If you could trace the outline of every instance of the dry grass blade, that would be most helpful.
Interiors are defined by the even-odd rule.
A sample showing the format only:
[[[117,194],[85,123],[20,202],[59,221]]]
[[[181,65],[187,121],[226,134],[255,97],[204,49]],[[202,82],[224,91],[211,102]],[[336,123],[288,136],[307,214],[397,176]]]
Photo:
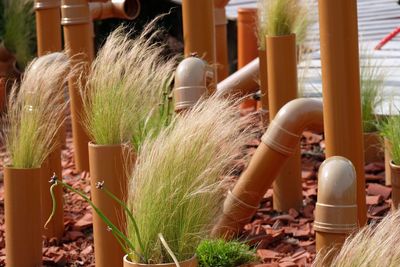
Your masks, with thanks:
[[[134,39],[130,39],[124,27],[119,27],[108,37],[106,42],[99,52],[93,63],[88,77],[83,77],[87,82],[85,88],[81,88],[84,100],[85,112],[83,121],[93,141],[97,144],[103,145],[120,144],[132,141],[137,149],[145,135],[158,131],[165,124],[170,111],[165,105],[164,101],[169,93],[169,85],[176,63],[175,58],[166,59],[162,55],[164,47],[155,40],[162,34],[161,30],[156,29],[157,18],[148,24],[142,33]]]
[[[400,211],[397,211],[387,216],[378,224],[374,224],[367,226],[346,240],[338,255],[333,258],[332,262],[330,262],[329,258],[322,254],[318,255],[313,265],[316,267],[325,267],[329,266],[334,267],[381,267],[379,266],[391,267],[400,266],[400,250],[397,248],[400,241]]]
[[[173,262],[159,241],[157,234],[161,233],[176,257],[181,261],[193,257],[199,242],[207,236],[214,221],[220,213],[223,198],[222,187],[223,181],[221,177],[228,175],[233,169],[232,160],[239,155],[239,149],[249,140],[251,133],[245,126],[244,121],[240,119],[235,105],[229,100],[218,99],[214,96],[199,103],[191,110],[177,117],[168,128],[164,129],[154,140],[146,139],[138,154],[138,158],[131,181],[128,199],[128,205],[134,214],[144,246],[142,253],[148,262],[157,263]],[[133,225],[128,223],[128,235],[131,241],[138,246]]]
[[[9,165],[18,168],[28,168],[39,167],[46,157],[52,150],[56,144],[55,137],[62,122],[65,112],[66,104],[64,100],[64,88],[69,68],[69,62],[64,53],[54,53],[36,59],[29,64],[26,70],[20,85],[14,83],[8,103],[8,112],[3,119],[3,136],[10,159]]]

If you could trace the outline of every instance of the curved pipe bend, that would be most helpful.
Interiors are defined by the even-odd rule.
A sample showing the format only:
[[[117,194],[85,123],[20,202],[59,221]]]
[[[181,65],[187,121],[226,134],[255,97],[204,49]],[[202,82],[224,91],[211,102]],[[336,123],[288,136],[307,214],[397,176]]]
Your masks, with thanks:
[[[270,187],[286,161],[295,150],[299,148],[299,144],[302,132],[307,129],[320,131],[323,127],[323,110],[321,101],[313,99],[296,99],[289,102],[284,106],[280,110],[262,138],[262,141],[252,158],[247,168],[243,173],[234,188],[225,201],[223,209],[223,214],[213,230],[213,235],[227,238],[235,236],[242,228],[247,223],[248,223],[257,210],[260,202],[265,193]]]
[[[118,18],[130,20],[135,19],[139,15],[140,9],[140,4],[139,0],[113,0],[105,2],[90,2],[89,5],[91,16],[93,20],[100,20],[110,18]]]

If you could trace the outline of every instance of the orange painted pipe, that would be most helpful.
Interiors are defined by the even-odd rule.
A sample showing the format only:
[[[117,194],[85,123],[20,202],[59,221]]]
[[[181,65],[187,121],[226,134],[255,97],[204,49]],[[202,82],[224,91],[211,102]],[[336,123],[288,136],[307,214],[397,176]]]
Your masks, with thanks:
[[[224,79],[228,76],[229,72],[228,52],[227,31],[227,23],[226,12],[225,8],[229,1],[230,0],[214,0],[215,30],[216,51],[216,55],[217,71],[218,82]]]
[[[257,22],[257,8],[238,8],[237,27],[237,38],[238,60],[238,68],[241,68],[250,62],[258,56],[258,49],[256,32]],[[256,108],[256,100],[249,98],[239,105],[242,109],[251,108]]]
[[[292,100],[297,98],[297,70],[296,47],[296,39],[294,34],[283,36],[266,36],[267,54],[268,88],[269,110],[270,121],[272,121],[280,109],[287,103]],[[291,208],[300,209],[302,205],[301,165],[300,147],[298,147],[291,157],[287,162],[279,175],[275,181],[273,187],[274,192],[273,203],[274,209],[278,211],[287,211]]]
[[[390,165],[391,184],[392,188],[392,208],[396,210],[399,208],[400,200],[400,165],[397,165],[392,162],[391,160]]]
[[[134,19],[139,15],[140,11],[140,4],[139,0],[111,0],[106,2],[90,2],[89,5],[91,16],[93,20],[100,20],[110,18],[115,18],[126,19],[130,20]]]
[[[391,150],[391,148],[392,150],[390,141],[386,138],[384,138],[384,152],[385,170],[385,184],[386,186],[390,186],[391,184],[391,177],[390,164],[392,161]]]
[[[54,52],[62,51],[61,28],[61,16],[60,12],[61,2],[60,0],[35,0],[34,9],[35,7],[36,20],[37,44],[38,56],[42,56]],[[49,192],[51,184],[48,181],[54,171],[58,177],[62,177],[61,156],[61,145],[65,143],[66,133],[66,129],[63,123],[59,130],[56,149],[50,153],[46,164],[43,164],[42,169],[43,173],[42,184],[42,224],[44,225],[52,209],[52,201]],[[54,237],[60,240],[63,236],[64,228],[63,218],[64,216],[63,212],[62,189],[55,189],[55,196],[57,200],[58,208],[51,223],[48,225],[47,229],[43,229],[43,234],[49,238]]]
[[[350,160],[354,165],[357,175],[357,196],[358,218],[360,226],[366,224],[366,203],[365,190],[364,163],[360,92],[359,57],[357,17],[357,4],[356,0],[318,0],[319,14],[322,78],[324,110],[324,117],[326,152],[326,157],[337,156],[342,156]]]
[[[6,166],[4,169],[4,194],[5,224],[5,242],[6,266],[14,267],[38,267],[42,266],[42,241],[41,208],[41,194],[40,190],[41,184],[41,168],[25,169],[18,169]]]
[[[183,0],[182,3],[183,28],[184,48],[185,58],[194,53],[205,60],[211,65],[215,67],[216,61],[215,29],[213,0],[205,0],[199,1],[187,0]],[[214,84],[218,80],[216,72],[214,78]],[[215,86],[210,92],[212,94],[215,90]]]
[[[242,174],[232,191],[228,195],[224,203],[223,214],[213,230],[213,235],[227,238],[231,238],[238,234],[246,223],[248,223],[257,210],[260,202],[264,195],[275,179],[283,167],[286,161],[297,151],[302,134],[305,129],[317,131],[322,131],[323,118],[321,101],[313,99],[304,99],[300,98],[289,102],[279,111],[263,136],[262,141],[252,158],[247,168]]]
[[[258,50],[259,60],[259,83],[261,94],[261,110],[263,118],[263,123],[266,127],[267,126],[269,122],[269,112],[268,85],[268,75],[267,58],[266,51],[261,49]]]
[[[320,166],[318,174],[318,193],[315,214],[314,227],[316,234],[316,248],[318,253],[324,249],[331,249],[329,248],[339,249],[349,235],[358,228],[357,209],[357,196],[356,198],[357,188],[356,173],[353,165],[350,161],[343,157],[338,156],[334,156],[325,160]]]

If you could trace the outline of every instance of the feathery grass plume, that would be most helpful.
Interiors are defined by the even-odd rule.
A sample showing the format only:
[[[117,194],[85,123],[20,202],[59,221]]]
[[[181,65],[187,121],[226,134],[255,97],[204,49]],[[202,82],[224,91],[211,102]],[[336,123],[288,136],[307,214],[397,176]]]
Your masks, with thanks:
[[[258,29],[257,33],[258,37],[259,48],[265,50],[266,46],[265,39],[266,35],[271,36],[281,36],[285,35],[296,34],[296,40],[297,44],[303,43],[306,37],[308,28],[311,22],[307,8],[301,1],[297,0],[258,0]]]
[[[126,143],[132,141],[136,150],[146,135],[154,135],[163,127],[168,124],[171,113],[169,94],[171,81],[176,63],[176,58],[165,59],[162,55],[165,46],[156,41],[163,31],[155,28],[160,16],[147,25],[138,37],[131,39],[123,26],[119,27],[110,35],[98,54],[91,67],[88,77],[81,77],[87,80],[85,87],[81,89],[83,97],[85,110],[83,121],[93,141],[97,144],[106,145]]]
[[[381,94],[384,86],[385,74],[379,63],[373,61],[371,55],[364,52],[362,52],[361,66],[360,71],[361,102],[362,112],[363,126],[364,132],[372,132],[377,131],[377,118],[375,114],[375,108],[382,102],[382,98]]]
[[[53,53],[33,60],[27,67],[20,85],[14,84],[9,98],[8,107],[8,112],[3,119],[4,121],[2,136],[4,140],[10,160],[9,165],[18,168],[30,168],[39,167],[44,160],[56,145],[55,137],[62,122],[66,106],[64,99],[64,88],[69,68],[69,63],[68,59],[64,53]]]
[[[128,222],[127,233],[130,240],[138,249],[147,263],[166,263],[173,261],[160,242],[158,235],[162,234],[174,254],[179,261],[191,258],[195,253],[199,242],[207,236],[222,207],[224,183],[222,177],[230,174],[233,170],[233,159],[238,156],[239,150],[249,139],[252,133],[237,113],[237,104],[229,100],[223,100],[213,96],[199,103],[189,111],[176,117],[169,127],[161,131],[155,139],[146,139],[139,151],[128,192],[128,205],[136,220],[144,249],[140,252],[133,224]],[[132,260],[139,261],[134,255],[130,255]]]
[[[391,154],[394,164],[399,165],[400,165],[400,116],[398,115],[388,116],[385,120],[380,121],[379,128],[381,135],[387,139],[391,145]]]
[[[33,0],[3,0],[4,7],[3,22],[4,22],[1,39],[2,39],[6,48],[15,54],[18,66],[22,70],[26,67],[29,61],[34,57],[36,50],[36,43],[35,16],[33,8],[34,2]]]
[[[313,266],[318,267],[325,267],[329,266],[334,267],[378,267],[382,266],[389,267],[395,267],[400,266],[400,249],[397,247],[400,242],[400,210],[386,216],[380,223],[368,225],[358,232],[348,238],[341,249],[335,257],[329,259],[329,254],[318,254]]]

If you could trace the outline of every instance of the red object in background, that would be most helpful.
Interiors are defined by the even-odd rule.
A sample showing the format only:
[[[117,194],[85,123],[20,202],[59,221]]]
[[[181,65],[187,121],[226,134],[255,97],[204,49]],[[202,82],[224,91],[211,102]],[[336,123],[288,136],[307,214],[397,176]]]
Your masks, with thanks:
[[[393,39],[396,35],[400,33],[400,27],[397,27],[397,28],[381,40],[378,44],[374,49],[376,50],[380,50],[386,43]]]

